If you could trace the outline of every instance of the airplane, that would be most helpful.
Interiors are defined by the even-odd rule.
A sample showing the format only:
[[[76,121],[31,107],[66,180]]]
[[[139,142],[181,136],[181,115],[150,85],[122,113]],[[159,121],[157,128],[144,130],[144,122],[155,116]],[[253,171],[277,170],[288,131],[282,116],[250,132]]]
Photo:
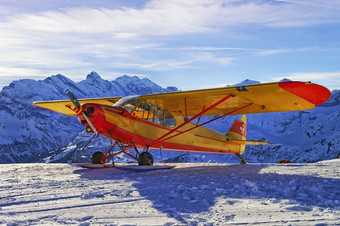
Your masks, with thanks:
[[[272,145],[263,141],[246,140],[247,128],[246,114],[305,110],[314,108],[328,100],[332,93],[325,87],[309,82],[287,81],[280,82],[265,83],[218,88],[132,96],[77,99],[70,90],[65,90],[70,100],[57,100],[33,102],[33,105],[59,113],[71,116],[77,116],[81,124],[86,127],[86,131],[94,134],[72,161],[73,164],[79,156],[94,138],[102,135],[113,141],[111,147],[105,152],[96,152],[92,155],[91,164],[105,164],[107,159],[112,159],[119,154],[123,153],[137,161],[139,166],[149,166],[153,165],[154,160],[150,150],[155,149],[196,152],[234,154],[240,158],[241,163],[246,163],[242,155],[245,150],[246,145]],[[241,119],[235,121],[228,132],[224,134],[208,129],[204,125],[229,115],[242,115]],[[214,115],[213,119],[201,123],[201,116]],[[119,151],[113,153],[114,147],[119,147]]]

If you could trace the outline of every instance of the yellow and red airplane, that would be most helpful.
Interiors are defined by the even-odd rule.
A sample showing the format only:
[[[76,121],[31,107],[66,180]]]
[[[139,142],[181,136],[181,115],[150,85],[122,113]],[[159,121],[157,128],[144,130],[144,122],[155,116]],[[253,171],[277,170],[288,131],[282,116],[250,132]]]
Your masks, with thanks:
[[[77,100],[71,92],[66,90],[70,100],[34,102],[35,106],[71,116],[77,116],[81,124],[85,126],[87,132],[95,134],[82,150],[98,135],[102,135],[114,141],[113,145],[106,153],[100,152],[93,153],[92,164],[104,164],[106,160],[119,154],[124,153],[138,161],[138,165],[153,165],[153,158],[149,151],[151,149],[160,149],[196,152],[219,153],[234,154],[240,157],[242,164],[245,160],[241,157],[246,145],[268,145],[268,142],[246,140],[246,114],[304,110],[313,108],[327,101],[331,94],[329,90],[322,86],[308,82],[283,81],[281,82],[198,90],[135,96],[82,99]],[[222,134],[202,126],[225,116],[243,114],[240,121],[236,120],[227,134]],[[216,115],[212,120],[201,123],[201,116]],[[121,150],[112,154],[113,148],[117,145]],[[139,152],[137,148],[143,148],[144,152]]]

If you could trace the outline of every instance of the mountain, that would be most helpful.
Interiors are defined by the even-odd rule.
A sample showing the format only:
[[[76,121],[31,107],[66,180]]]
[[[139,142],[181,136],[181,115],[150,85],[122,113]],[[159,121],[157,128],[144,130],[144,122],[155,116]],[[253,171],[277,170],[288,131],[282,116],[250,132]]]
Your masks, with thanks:
[[[65,90],[69,89],[79,98],[87,98],[117,96],[171,92],[178,91],[176,87],[163,88],[146,78],[141,79],[135,76],[122,76],[112,81],[104,80],[95,72],[91,72],[83,81],[75,82],[60,74],[39,81],[28,79],[13,81],[9,86],[5,86],[0,93],[0,163],[39,162],[66,162],[75,156],[76,152],[80,150],[91,136],[85,133],[83,128],[75,117],[66,116],[31,106],[33,101],[67,99]],[[330,100],[315,109],[307,111],[260,114],[248,115],[248,138],[252,140],[265,140],[275,144],[280,142],[281,146],[248,146],[244,156],[248,162],[275,162],[280,159],[286,159],[296,162],[312,162],[339,157],[340,145],[340,90],[333,90]],[[230,155],[161,151],[153,151],[156,161],[199,162],[239,162],[238,158]],[[103,137],[98,137],[81,156],[81,161],[89,161],[89,158],[94,151],[107,149],[110,145],[110,141]],[[234,120],[241,116],[228,116],[221,120],[215,121],[207,126],[222,133],[228,131]],[[247,80],[237,85],[255,84],[260,82]],[[116,161],[127,162],[131,160],[123,156],[119,156]],[[210,120],[206,116],[203,120]]]
[[[102,79],[96,72],[92,72],[82,81],[77,83],[60,74],[38,81],[27,79],[13,81],[9,86],[5,86],[0,93],[0,163],[29,162],[40,162],[57,152],[63,147],[67,146],[71,142],[75,140],[84,129],[75,117],[66,116],[38,108],[32,105],[33,101],[67,99],[65,92],[66,88],[70,90],[79,98],[83,98],[116,96],[120,96],[157,93],[161,92],[178,91],[174,87],[166,88],[161,87],[146,78],[140,79],[138,77],[122,76],[113,81],[109,81]]]

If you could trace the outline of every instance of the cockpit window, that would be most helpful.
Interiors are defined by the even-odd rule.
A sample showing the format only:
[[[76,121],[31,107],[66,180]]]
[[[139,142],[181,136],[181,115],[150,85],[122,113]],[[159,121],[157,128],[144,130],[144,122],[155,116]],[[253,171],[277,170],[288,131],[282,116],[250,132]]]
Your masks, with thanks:
[[[130,113],[131,113],[139,102],[139,100],[138,96],[127,96],[122,98],[112,106],[116,106],[121,107],[125,109]]]
[[[139,97],[137,96],[127,96],[129,97],[124,97],[114,104],[114,106],[118,106],[123,108],[127,110],[130,114],[136,117],[144,119],[164,126],[171,127],[175,127],[176,125],[176,121],[173,117],[168,111],[157,108],[157,107],[147,103],[140,101]]]
[[[175,127],[176,125],[176,121],[173,117],[168,111],[164,111],[164,126],[171,127]]]

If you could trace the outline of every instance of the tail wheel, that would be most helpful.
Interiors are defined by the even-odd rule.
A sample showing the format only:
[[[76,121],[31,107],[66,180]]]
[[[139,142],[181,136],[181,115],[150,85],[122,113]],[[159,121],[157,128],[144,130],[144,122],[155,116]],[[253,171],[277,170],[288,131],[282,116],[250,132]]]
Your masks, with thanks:
[[[100,151],[96,152],[92,155],[92,159],[91,160],[92,164],[105,164],[106,160],[105,159],[104,161],[100,159],[104,156],[104,153],[102,152],[98,152]]]
[[[138,160],[138,165],[143,166],[143,165],[147,165],[152,166],[154,161],[153,156],[148,152],[143,152],[139,155]]]

